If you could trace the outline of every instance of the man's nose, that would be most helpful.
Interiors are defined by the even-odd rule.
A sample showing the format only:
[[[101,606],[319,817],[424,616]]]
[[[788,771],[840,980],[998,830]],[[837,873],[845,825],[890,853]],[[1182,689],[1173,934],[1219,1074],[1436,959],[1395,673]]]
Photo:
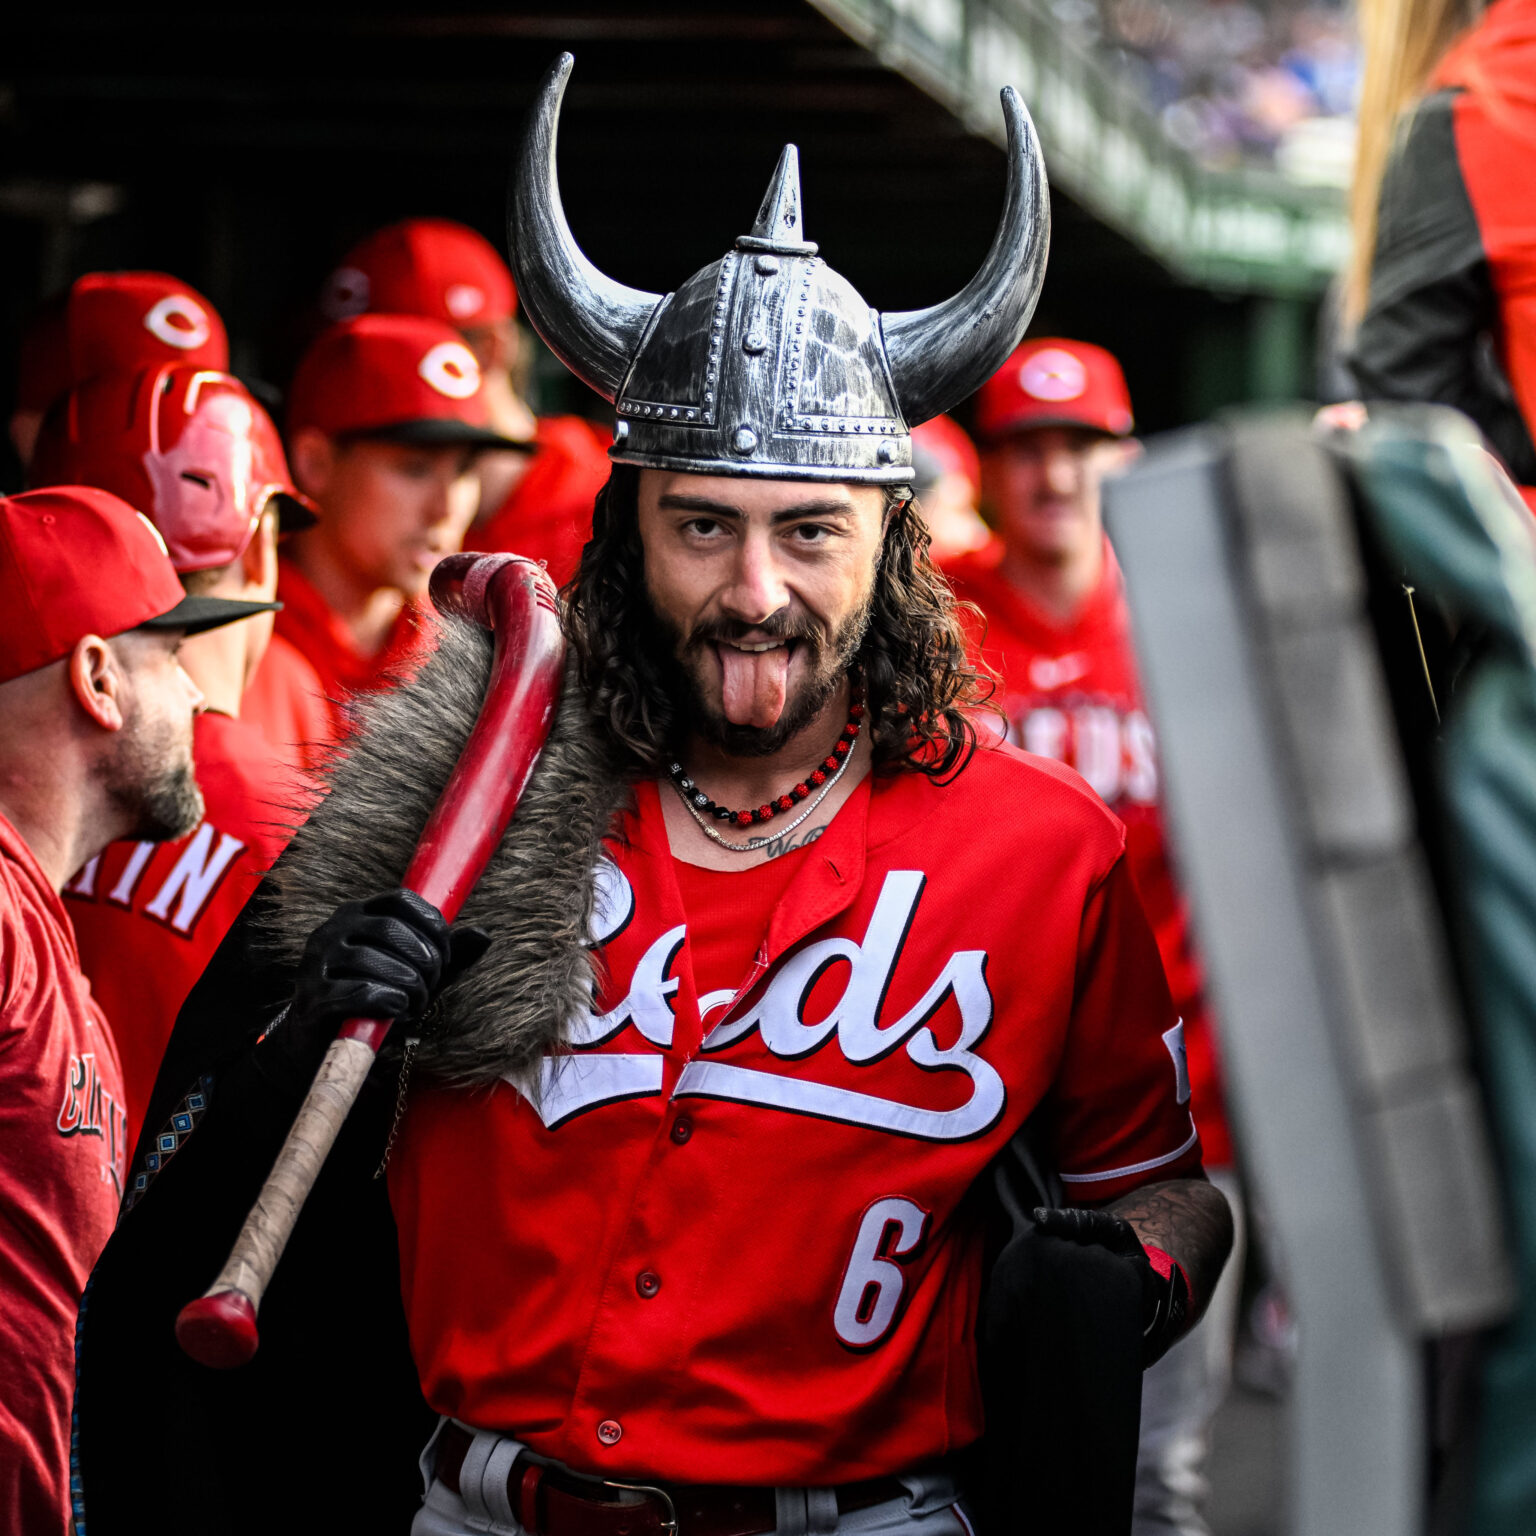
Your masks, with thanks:
[[[771,533],[767,530],[749,528],[738,546],[729,585],[720,595],[720,605],[730,616],[748,624],[759,624],[788,605],[790,595],[775,555]]]
[[[1075,493],[1079,485],[1081,471],[1078,455],[1069,450],[1062,449],[1051,453],[1046,460],[1046,481],[1052,491],[1062,495]]]
[[[193,715],[202,712],[205,702],[205,697],[186,670],[177,663],[185,690],[189,698]]]

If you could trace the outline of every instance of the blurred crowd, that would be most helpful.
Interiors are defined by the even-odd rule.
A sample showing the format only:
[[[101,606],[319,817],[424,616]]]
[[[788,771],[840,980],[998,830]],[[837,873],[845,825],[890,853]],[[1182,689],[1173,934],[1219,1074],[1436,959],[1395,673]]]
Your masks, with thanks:
[[[1052,9],[1070,25],[1082,31],[1125,72],[1137,94],[1158,114],[1169,137],[1208,168],[1273,167],[1297,180],[1347,185],[1353,139],[1352,117],[1359,88],[1360,52],[1356,23],[1350,8],[1332,3],[1256,5],[1244,0],[1060,0]]]

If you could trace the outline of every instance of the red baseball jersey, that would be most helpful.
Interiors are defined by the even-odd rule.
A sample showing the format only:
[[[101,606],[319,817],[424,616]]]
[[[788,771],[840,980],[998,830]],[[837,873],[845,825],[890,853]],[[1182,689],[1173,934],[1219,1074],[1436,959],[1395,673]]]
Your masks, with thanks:
[[[83,969],[115,1033],[122,1061],[132,1146],[180,1007],[255,887],[289,837],[285,769],[252,725],[220,714],[205,711],[194,723],[194,761],[205,804],[205,819],[190,836],[174,843],[117,842],[86,864],[65,888]]]
[[[1205,1159],[1210,1166],[1228,1166],[1234,1157],[1224,1113],[1215,1040],[1204,999],[1202,974],[1193,945],[1187,906],[1175,882],[1163,830],[1156,740],[1141,691],[1121,573],[1106,539],[1104,577],[1081,611],[1070,621],[1058,623],[1032,605],[998,572],[1001,545],[952,561],[945,567],[957,595],[978,605],[988,620],[981,655],[1003,681],[996,701],[1008,718],[1008,740],[1028,751],[1061,760],[1076,770],[1126,824],[1128,862],[1158,941],[1175,1006],[1184,1020],[1190,1073],[1198,1102]]]
[[[80,969],[75,940],[64,906],[15,828],[0,816],[0,1380],[0,1530],[39,1536],[64,1536],[72,1529],[68,1466],[76,1316],[86,1280],[116,1221],[128,1146],[123,1094],[113,1037]]]
[[[330,731],[326,747],[344,738],[349,727],[339,702],[351,694],[385,689],[412,673],[430,647],[431,627],[420,604],[407,602],[396,619],[385,645],[376,655],[364,655],[356,646],[347,628],[307,577],[288,559],[280,557],[278,597],[285,606],[275,617],[275,634],[297,649],[319,677],[330,713]]]
[[[318,768],[335,733],[333,710],[318,672],[292,642],[276,632],[241,699],[241,718],[260,730],[270,750],[291,769],[303,774]]]
[[[591,535],[593,505],[611,470],[606,443],[592,424],[577,416],[539,418],[535,441],[539,450],[500,508],[471,530],[465,546],[481,552],[511,552],[544,562],[558,586],[574,577],[583,547]]]
[[[412,1097],[389,1170],[407,1318],[425,1395],[437,1411],[498,1430],[588,1473],[742,1485],[826,1485],[909,1469],[974,1441],[982,1427],[973,1330],[982,1274],[981,1231],[962,1197],[1006,1140],[1038,1109],[1067,1186],[1086,1203],[1200,1167],[1176,1023],[1154,942],[1123,861],[1124,829],[1069,771],[999,746],[983,750],[945,787],[911,772],[862,783],[817,842],[741,878],[750,892],[731,924],[690,873],[680,885],[655,784],[643,784],[599,871],[600,992],[535,1085],[472,1093],[424,1090]]]

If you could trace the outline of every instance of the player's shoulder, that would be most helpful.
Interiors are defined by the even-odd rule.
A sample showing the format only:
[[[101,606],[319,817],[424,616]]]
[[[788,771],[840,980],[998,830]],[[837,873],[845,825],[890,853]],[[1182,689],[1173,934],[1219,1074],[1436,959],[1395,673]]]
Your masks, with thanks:
[[[1025,846],[1037,853],[1054,846],[1067,855],[1087,857],[1094,866],[1107,870],[1125,849],[1125,826],[1076,772],[1059,761],[1023,751],[988,733],[983,735],[960,768],[941,780],[914,772],[903,773],[892,785],[905,805],[892,804],[893,812],[944,824],[968,828],[967,842],[984,843],[1006,859]]]
[[[996,540],[977,550],[968,551],[945,559],[940,563],[940,569],[954,591],[961,597],[973,592],[987,592],[999,582],[998,569],[1001,547]]]

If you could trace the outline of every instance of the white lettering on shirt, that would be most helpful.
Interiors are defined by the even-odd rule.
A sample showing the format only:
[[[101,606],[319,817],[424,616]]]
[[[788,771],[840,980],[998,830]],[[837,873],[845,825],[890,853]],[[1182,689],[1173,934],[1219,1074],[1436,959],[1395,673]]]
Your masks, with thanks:
[[[104,1142],[103,1178],[109,1177],[120,1198],[126,1154],[127,1111],[103,1085],[97,1069],[95,1053],[88,1051],[70,1055],[64,1086],[63,1100],[56,1120],[58,1133],[64,1137],[85,1136],[100,1138]]]
[[[137,843],[107,898],[110,902],[125,907],[131,907],[136,889],[158,845],[153,842],[142,841]]]
[[[884,1025],[879,1018],[926,882],[921,871],[887,872],[862,942],[838,936],[807,945],[771,970],[750,1011],[717,1024],[703,1040],[703,1053],[716,1054],[757,1030],[768,1051],[781,1060],[796,1061],[811,1056],[833,1039],[849,1063],[871,1066],[903,1046],[910,1061],[925,1072],[958,1071],[970,1079],[971,1096],[956,1109],[938,1110],[815,1081],[709,1059],[686,1063],[671,1096],[723,1099],[849,1123],[926,1140],[955,1141],[983,1135],[1002,1115],[1006,1099],[1002,1078],[975,1050],[993,1022],[993,1001],[985,979],[986,951],[953,952],[919,1000],[904,1015]],[[671,972],[686,937],[686,925],[677,925],[652,942],[636,966],[626,996],[605,1015],[586,1014],[571,1025],[570,1042],[579,1051],[609,1040],[630,1023],[649,1043],[665,1049],[673,1040],[672,1001],[680,982]],[[550,1129],[589,1107],[661,1090],[661,1058],[651,1053],[546,1058],[536,1108]],[[807,1024],[803,1014],[813,988],[831,966],[848,967],[840,998],[818,1023]],[[957,1038],[942,1048],[929,1024],[951,997],[961,1018]],[[718,992],[701,999],[714,1010],[722,1000]]]
[[[191,932],[233,861],[246,845],[230,833],[219,833],[209,822],[204,822],[191,837],[157,893],[146,908],[146,914],[163,922],[168,919],[173,930],[185,936]],[[180,896],[174,917],[170,916],[171,903]]]

